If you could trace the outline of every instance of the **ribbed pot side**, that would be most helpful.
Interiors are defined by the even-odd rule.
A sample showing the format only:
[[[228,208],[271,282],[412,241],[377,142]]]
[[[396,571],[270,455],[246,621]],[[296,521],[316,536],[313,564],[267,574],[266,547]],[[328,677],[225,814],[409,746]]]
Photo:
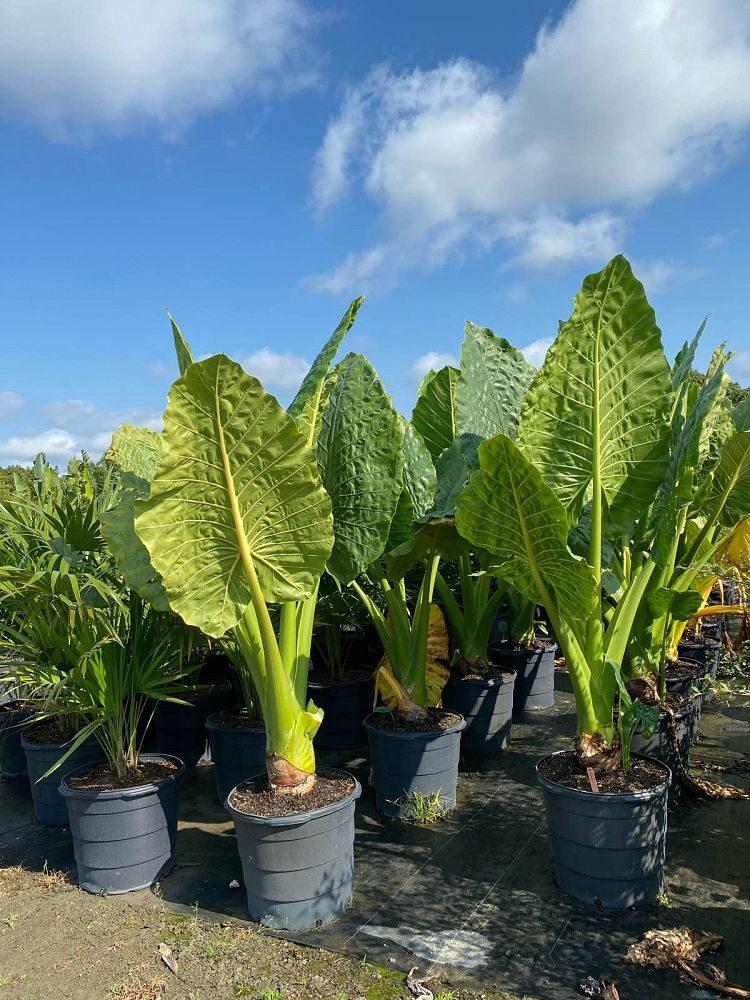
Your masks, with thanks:
[[[227,808],[235,824],[250,917],[268,926],[292,930],[311,928],[340,916],[351,903],[354,866],[353,854],[355,803],[362,790],[356,779],[354,789],[346,799],[317,810],[288,817],[258,817],[234,808],[229,795]]]
[[[666,848],[669,771],[664,767],[664,781],[653,790],[625,793],[596,793],[568,788],[547,779],[539,771],[540,764],[552,755],[548,755],[537,764],[537,779],[543,790],[549,838],[553,856],[556,881],[562,891],[585,903],[598,903],[607,908],[619,909],[652,904],[663,890],[663,870]]]
[[[210,715],[228,708],[233,695],[232,684],[228,681],[218,684],[215,690],[205,693],[184,696],[185,705],[163,701],[159,703],[156,713],[156,724],[158,736],[158,748],[160,753],[175,756],[189,766],[194,765],[207,756],[208,748],[208,741],[205,723]]]
[[[26,737],[27,729],[22,738],[22,743],[25,753],[35,816],[41,824],[54,827],[63,827],[68,825],[69,820],[66,802],[59,790],[60,782],[64,776],[84,766],[102,759],[103,755],[99,743],[93,738],[87,740],[74,750],[62,765],[47,777],[43,777],[60,759],[70,746],[72,741],[54,744],[36,742]]]
[[[309,681],[308,686],[308,696],[324,713],[323,721],[315,736],[315,745],[324,749],[349,749],[361,746],[364,742],[362,724],[365,718],[371,713],[374,701],[374,678],[369,676],[354,679],[328,683]]]
[[[377,809],[386,816],[402,819],[402,803],[404,798],[419,792],[427,797],[438,793],[445,810],[455,807],[461,734],[467,724],[464,719],[449,728],[425,732],[393,732],[374,727],[369,718],[363,722],[368,738]]]
[[[3,778],[11,779],[25,776],[27,772],[26,756],[21,742],[22,734],[22,724],[32,715],[28,710],[20,709],[12,711],[0,712],[0,772]]]
[[[185,767],[179,759],[161,755],[142,755],[141,760],[172,760],[179,770],[159,781],[132,788],[98,791],[78,790],[68,786],[69,774],[60,784],[60,791],[67,803],[80,887],[91,893],[119,894],[148,887],[166,876],[174,868],[179,801],[179,783]],[[89,764],[73,773],[87,770]]]
[[[225,726],[217,723],[222,713],[216,713],[208,718],[206,725],[209,735],[217,795],[220,804],[224,806],[230,792],[241,783],[264,771],[266,759],[266,732],[264,728],[251,727],[243,728]]]
[[[517,675],[514,687],[514,714],[520,714],[524,712],[540,710],[552,707],[554,703],[554,663],[557,647],[554,643],[546,646],[519,650],[508,650],[498,646],[492,646],[490,650],[492,663],[501,668],[514,671]]]
[[[656,730],[650,737],[644,738],[640,732],[636,732],[632,739],[631,752],[655,758],[665,764],[671,771],[670,791],[674,794],[680,793],[679,766],[681,761],[684,768],[689,768],[690,752],[690,741],[697,732],[700,715],[702,697],[697,693],[687,705],[675,712],[675,741],[670,737],[670,720],[665,712],[661,712]]]
[[[466,726],[461,736],[461,748],[466,750],[495,751],[505,749],[510,742],[512,721],[515,672],[488,679],[451,679],[444,688],[442,697],[443,707],[462,715],[466,721]]]

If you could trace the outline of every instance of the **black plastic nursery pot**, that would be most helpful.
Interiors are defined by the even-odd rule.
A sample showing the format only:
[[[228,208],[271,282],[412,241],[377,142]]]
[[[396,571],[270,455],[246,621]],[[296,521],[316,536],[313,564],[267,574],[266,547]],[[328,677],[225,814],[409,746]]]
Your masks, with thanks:
[[[337,681],[325,682],[314,680],[308,682],[308,696],[324,713],[323,721],[314,738],[317,747],[329,749],[349,749],[362,746],[364,742],[362,723],[371,712],[374,704],[375,683],[371,674],[359,677]]]
[[[26,756],[21,742],[22,738],[23,723],[32,716],[29,710],[5,706],[0,709],[0,772],[3,778],[11,779],[21,777],[27,774]]]
[[[713,694],[712,687],[716,682],[719,664],[721,658],[722,646],[720,642],[711,639],[692,642],[685,642],[678,644],[678,655],[682,658],[695,661],[702,666],[700,683],[703,693],[704,703],[713,700]]]
[[[264,770],[266,757],[266,732],[263,726],[230,726],[220,723],[224,713],[220,712],[210,716],[206,722],[206,727],[208,731],[218,800],[223,807],[230,792],[238,785]]]
[[[706,670],[705,663],[692,660],[680,656],[679,665],[667,663],[666,682],[667,693],[682,697],[690,695],[694,688],[699,687]]]
[[[227,808],[235,824],[250,917],[268,926],[292,930],[311,928],[339,916],[351,904],[354,866],[353,848],[355,803],[361,793],[361,785],[347,772],[329,769],[329,773],[350,778],[354,783],[353,790],[345,799],[319,809],[284,817],[261,817],[244,812],[234,807],[231,793],[227,800]]]
[[[464,716],[466,726],[461,735],[461,748],[466,750],[495,751],[505,749],[510,742],[513,710],[513,697],[516,675],[513,671],[484,679],[467,679],[451,678],[445,686],[442,696],[443,707]]]
[[[61,767],[46,777],[47,772],[63,757],[73,741],[50,743],[35,739],[34,726],[25,728],[22,737],[22,745],[25,753],[35,816],[41,824],[54,827],[63,827],[69,824],[68,809],[59,788],[61,779],[69,773],[84,766],[101,760],[103,755],[99,743],[93,738],[88,739],[72,752]]]
[[[443,807],[448,810],[455,806],[461,738],[466,722],[464,718],[449,727],[426,731],[400,731],[386,730],[373,725],[371,714],[363,723],[368,736],[369,750],[377,808],[384,816],[403,819],[405,799],[417,792],[425,796],[439,795]]]
[[[555,670],[554,664],[557,648],[554,642],[531,646],[527,649],[508,649],[501,644],[493,645],[490,650],[493,664],[501,668],[514,671],[517,675],[514,687],[514,713],[519,714],[524,712],[544,709],[554,706]]]
[[[179,799],[179,783],[184,770],[182,761],[164,754],[154,755],[141,755],[141,761],[170,760],[178,769],[163,779],[136,787],[98,791],[75,789],[66,784],[73,775],[85,772],[91,765],[86,765],[65,776],[59,787],[67,805],[80,886],[90,893],[119,894],[148,887],[166,876],[174,868]]]
[[[631,752],[652,757],[664,763],[671,771],[670,791],[677,794],[680,784],[679,780],[680,762],[685,769],[689,768],[690,750],[690,741],[697,732],[701,705],[701,694],[693,696],[687,704],[675,711],[675,739],[671,737],[670,731],[671,723],[667,712],[661,711],[656,731],[648,738],[644,738],[639,731],[634,735],[631,746]]]
[[[205,726],[207,720],[210,715],[228,708],[232,697],[232,685],[228,680],[213,686],[211,690],[194,694],[187,694],[182,697],[186,705],[163,701],[159,703],[156,713],[156,722],[158,737],[158,749],[160,753],[177,757],[186,765],[191,766],[206,758],[209,752],[207,732]]]
[[[549,779],[539,772],[545,761],[566,751],[559,751],[541,759],[537,765],[537,779],[543,790],[549,837],[554,863],[556,881],[562,891],[585,903],[598,903],[607,908],[619,909],[652,904],[663,890],[663,869],[666,851],[667,807],[670,772],[664,764],[664,781],[653,789],[631,792],[605,793],[570,788]]]

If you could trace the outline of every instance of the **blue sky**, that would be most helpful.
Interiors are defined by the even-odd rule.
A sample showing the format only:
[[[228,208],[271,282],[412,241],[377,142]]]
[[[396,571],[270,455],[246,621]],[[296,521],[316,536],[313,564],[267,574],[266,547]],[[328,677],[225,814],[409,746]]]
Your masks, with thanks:
[[[40,447],[57,463],[82,447],[99,455],[117,423],[126,420],[157,426],[175,370],[165,309],[170,308],[199,356],[222,350],[246,364],[283,402],[355,294],[368,295],[348,347],[369,354],[401,410],[407,412],[425,367],[457,357],[465,318],[492,327],[538,360],[584,277],[621,250],[630,257],[653,302],[670,356],[710,313],[700,363],[722,339],[736,354],[731,372],[743,385],[750,382],[747,278],[749,259],[750,5],[744,0],[653,0],[501,3],[496,0],[381,0],[376,4],[278,0],[108,0],[10,0],[0,8],[0,211],[3,254],[0,272],[0,462],[29,462]]]

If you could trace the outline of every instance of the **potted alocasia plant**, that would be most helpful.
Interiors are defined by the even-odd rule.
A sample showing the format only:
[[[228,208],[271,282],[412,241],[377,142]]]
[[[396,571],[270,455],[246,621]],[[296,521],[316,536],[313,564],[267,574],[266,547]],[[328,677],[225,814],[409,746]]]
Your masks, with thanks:
[[[354,777],[339,771],[316,773],[313,740],[322,713],[305,696],[314,607],[307,612],[334,544],[331,502],[323,487],[315,457],[293,419],[259,383],[223,354],[189,365],[170,390],[158,464],[147,499],[135,499],[135,528],[173,611],[187,623],[218,639],[232,633],[253,680],[266,728],[266,773],[233,789],[226,803],[236,825],[251,916],[290,927],[309,927],[340,913],[351,899],[354,803],[361,790]]]
[[[570,319],[564,323],[523,401],[517,443],[502,434],[479,446],[480,471],[474,474],[458,499],[456,515],[457,528],[469,542],[492,553],[496,572],[529,599],[545,607],[567,661],[576,702],[578,734],[576,749],[545,756],[537,767],[544,794],[559,886],[576,897],[614,908],[653,902],[662,888],[669,770],[653,759],[629,757],[629,740],[636,723],[654,726],[654,710],[629,697],[622,681],[621,670],[639,603],[654,568],[653,562],[621,598],[603,629],[609,606],[603,590],[603,543],[609,536],[629,533],[642,510],[654,503],[669,453],[668,403],[672,382],[653,311],[626,260],[618,256],[601,272],[586,278]],[[568,546],[569,533],[586,519],[587,558],[575,555]]]
[[[688,376],[703,326],[691,343],[684,346],[671,372],[672,393],[668,415],[670,427],[668,459],[664,479],[652,504],[642,510],[629,542],[621,544],[612,565],[617,581],[613,588],[615,605],[639,579],[644,567],[654,565],[645,587],[627,648],[623,672],[634,688],[639,677],[653,677],[649,685],[637,682],[642,698],[659,702],[662,709],[656,731],[646,740],[636,733],[633,747],[663,759],[673,769],[674,783],[685,782],[691,737],[697,732],[702,696],[698,689],[704,667],[694,661],[678,659],[678,641],[685,624],[704,603],[705,567],[734,545],[742,535],[744,515],[750,500],[747,484],[747,444],[723,402],[728,379],[724,371],[729,355],[718,347],[699,390]]]

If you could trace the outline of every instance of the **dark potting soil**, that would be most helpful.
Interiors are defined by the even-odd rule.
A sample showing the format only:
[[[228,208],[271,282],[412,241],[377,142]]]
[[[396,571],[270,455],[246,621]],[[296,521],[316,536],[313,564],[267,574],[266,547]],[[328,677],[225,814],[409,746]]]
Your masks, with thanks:
[[[449,728],[458,724],[461,720],[461,716],[456,713],[430,708],[425,718],[405,719],[395,711],[389,712],[378,711],[370,715],[367,721],[374,728],[386,731],[407,733],[412,732],[427,732]]]
[[[349,670],[345,671],[342,677],[333,677],[324,670],[317,669],[308,673],[308,682],[316,684],[344,684],[344,683],[370,679],[373,675],[373,670],[369,669]]]
[[[694,661],[682,660],[677,661],[668,660],[666,664],[666,677],[674,679],[681,678],[699,673],[703,669],[702,665]]]
[[[256,720],[249,717],[245,710],[232,712],[223,712],[211,720],[212,725],[214,725],[225,728],[240,729],[265,729],[263,720]]]
[[[501,668],[490,663],[486,664],[486,668],[477,669],[478,663],[473,663],[459,664],[456,670],[452,675],[452,680],[459,681],[501,681],[512,676],[512,672]]]
[[[238,810],[255,816],[268,817],[281,817],[292,816],[313,811],[343,800],[351,794],[355,786],[354,780],[349,776],[336,771],[321,769],[317,771],[315,783],[310,791],[302,795],[286,792],[273,791],[269,786],[267,776],[261,775],[254,779],[243,783],[230,794],[230,804]]]
[[[666,781],[666,769],[655,760],[644,758],[633,758],[629,770],[621,769],[597,773],[596,778],[600,793],[610,793],[636,792],[653,789]],[[549,780],[568,788],[592,792],[586,769],[582,769],[574,750],[549,757],[539,765],[539,773]]]
[[[76,737],[76,732],[64,726],[53,720],[40,722],[28,727],[24,732],[25,739],[29,742],[40,744],[57,745],[61,745],[67,743]]]
[[[494,648],[501,652],[505,652],[509,653],[516,652],[528,652],[532,650],[544,650],[554,646],[555,642],[553,640],[541,639],[537,637],[528,643],[522,643],[509,640],[494,644]]]
[[[23,710],[25,706],[20,701],[14,701],[3,704],[0,708],[0,715],[5,714],[11,714],[11,713]]]
[[[88,791],[108,791],[118,789],[133,788],[157,782],[169,777],[179,769],[177,764],[168,760],[157,760],[153,761],[141,761],[134,770],[130,772],[123,778],[118,778],[109,764],[98,764],[84,771],[65,779],[65,784],[69,787],[79,790]]]

